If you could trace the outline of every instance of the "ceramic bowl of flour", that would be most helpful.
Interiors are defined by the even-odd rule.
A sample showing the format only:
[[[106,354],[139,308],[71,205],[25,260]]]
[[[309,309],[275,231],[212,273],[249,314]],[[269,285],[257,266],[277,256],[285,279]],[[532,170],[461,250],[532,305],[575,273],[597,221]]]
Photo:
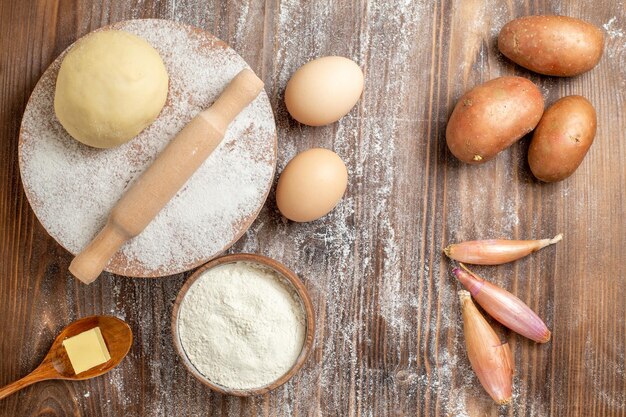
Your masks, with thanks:
[[[181,289],[175,302],[172,315],[172,331],[175,347],[185,366],[196,378],[215,391],[225,394],[240,396],[247,396],[263,394],[284,384],[302,367],[312,348],[315,330],[314,312],[306,289],[298,277],[289,269],[275,260],[254,254],[234,254],[218,258],[204,265],[191,276]]]

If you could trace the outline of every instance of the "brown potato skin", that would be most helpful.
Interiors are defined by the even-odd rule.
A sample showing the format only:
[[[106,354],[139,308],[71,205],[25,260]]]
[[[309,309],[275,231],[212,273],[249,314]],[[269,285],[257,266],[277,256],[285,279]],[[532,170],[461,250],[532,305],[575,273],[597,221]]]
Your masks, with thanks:
[[[514,62],[523,67],[540,74],[555,76],[573,76],[586,72],[596,66],[602,55],[604,47],[604,36],[602,31],[594,25],[578,19],[564,16],[527,16],[509,22],[501,29],[498,39],[498,47],[502,54]]]
[[[474,88],[463,95],[457,103],[450,117],[446,130],[446,138],[448,146],[453,155],[462,161],[471,164],[481,164],[493,158],[498,153],[509,146],[534,129],[541,117],[544,109],[543,97],[537,86],[528,79],[520,77],[508,76],[491,80]]]
[[[533,135],[528,152],[528,161],[533,175],[540,180],[546,182],[553,182],[562,180],[572,175],[581,163],[594,140],[597,125],[595,109],[588,100],[581,96],[574,95],[561,98],[546,110]]]

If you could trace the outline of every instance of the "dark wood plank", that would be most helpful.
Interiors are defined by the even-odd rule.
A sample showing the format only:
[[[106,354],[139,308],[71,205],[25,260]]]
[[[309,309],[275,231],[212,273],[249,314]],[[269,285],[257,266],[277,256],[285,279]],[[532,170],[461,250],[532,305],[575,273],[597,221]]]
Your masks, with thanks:
[[[110,375],[84,382],[44,382],[0,402],[0,416],[69,415],[100,416],[187,415],[270,416],[295,415],[552,416],[626,415],[626,308],[623,302],[626,280],[619,270],[626,241],[626,162],[626,118],[622,112],[626,87],[626,6],[618,0],[579,2],[452,0],[437,2],[318,1],[292,0],[277,1],[111,0],[0,1],[0,15],[0,231],[0,385],[29,373],[43,357],[56,334],[71,320],[92,314],[113,314],[129,322],[137,339],[127,360]],[[313,146],[333,148],[345,160],[350,172],[349,191],[339,207],[323,220],[307,224],[286,223],[279,215],[272,196],[247,234],[231,250],[263,253],[288,265],[302,277],[316,306],[318,329],[314,353],[301,372],[283,388],[259,398],[241,399],[213,394],[186,372],[173,349],[169,327],[172,302],[189,273],[156,280],[105,276],[89,287],[78,283],[66,271],[71,257],[48,236],[34,216],[23,193],[17,163],[17,138],[21,115],[35,83],[50,62],[74,40],[96,28],[119,20],[148,17],[168,18],[205,28],[233,46],[265,80],[279,126],[279,171],[295,153]],[[507,73],[527,76],[541,86],[548,104],[567,94],[583,94],[598,108],[598,136],[578,173],[562,183],[547,185],[534,182],[525,161],[528,139],[521,141],[492,162],[475,168],[457,162],[445,147],[445,123],[459,95],[476,84]],[[513,238],[546,237],[565,232],[564,242],[513,264],[476,270],[517,294],[546,319],[553,332],[553,341],[540,347],[495,325],[512,346],[516,363],[514,406],[495,408],[475,379],[465,355],[455,284],[441,250],[450,241],[498,236]],[[588,74],[569,79],[541,77],[513,65],[497,53],[494,40],[500,27],[513,17],[536,13],[561,13],[585,19],[607,30],[607,48],[600,65]],[[282,101],[284,86],[295,69],[312,58],[332,54],[349,56],[366,70],[366,92],[356,108],[337,124],[320,128],[302,127],[289,118]]]

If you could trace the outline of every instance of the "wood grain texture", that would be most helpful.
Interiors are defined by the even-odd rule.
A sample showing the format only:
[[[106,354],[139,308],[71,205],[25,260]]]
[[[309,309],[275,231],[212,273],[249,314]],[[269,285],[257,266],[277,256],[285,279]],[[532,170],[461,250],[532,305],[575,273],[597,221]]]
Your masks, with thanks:
[[[71,320],[93,314],[113,314],[130,322],[136,340],[127,359],[111,374],[84,382],[48,381],[29,387],[0,402],[0,416],[293,416],[475,416],[626,416],[626,331],[626,279],[620,268],[626,240],[626,133],[626,117],[622,111],[626,88],[626,6],[622,0],[600,0],[593,2],[463,0],[403,2],[399,4],[364,0],[203,1],[195,0],[156,1],[1,0],[0,11],[0,239],[0,386],[27,375],[43,358],[56,334]],[[291,382],[265,396],[243,399],[214,394],[188,374],[173,349],[169,324],[173,301],[189,273],[156,280],[105,275],[89,287],[79,283],[66,271],[71,257],[48,236],[34,216],[22,191],[17,163],[17,138],[21,115],[34,84],[50,62],[75,39],[96,28],[120,20],[146,17],[167,18],[202,27],[232,45],[264,80],[276,114],[279,131],[279,172],[294,154],[314,146],[333,148],[346,162],[351,176],[347,195],[335,211],[321,221],[305,224],[288,223],[278,215],[272,194],[256,222],[231,252],[256,252],[279,260],[299,274],[310,292],[317,316],[317,336],[311,358]],[[525,159],[528,137],[483,166],[464,166],[446,150],[444,135],[447,118],[461,93],[479,83],[504,74],[526,75],[540,86],[548,105],[565,94],[584,94],[598,110],[598,131],[595,144],[574,176],[557,184],[540,184],[532,178]],[[492,237],[543,238],[564,232],[563,242],[507,266],[475,268],[478,273],[518,295],[545,319],[554,336],[547,345],[537,345],[498,326],[496,330],[510,341],[516,364],[513,407],[496,408],[478,385],[464,351],[456,283],[441,252],[448,242]],[[498,53],[494,43],[500,27],[517,16],[539,13],[559,13],[581,18],[606,29],[606,52],[597,68],[576,78],[566,79],[538,76],[510,63]],[[288,117],[282,99],[285,84],[295,69],[312,58],[333,53],[355,59],[366,72],[365,94],[355,109],[337,124],[319,128],[303,127]]]

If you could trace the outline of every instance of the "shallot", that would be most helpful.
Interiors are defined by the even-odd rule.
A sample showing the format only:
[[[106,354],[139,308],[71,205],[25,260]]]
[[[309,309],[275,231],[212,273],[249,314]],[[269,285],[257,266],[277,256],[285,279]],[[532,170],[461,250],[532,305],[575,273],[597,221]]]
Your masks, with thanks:
[[[468,291],[462,290],[458,292],[462,309],[464,333],[467,351],[470,363],[481,384],[497,404],[506,404],[511,401],[514,363],[512,359],[512,354],[508,342],[502,342],[490,325],[480,313],[474,304]]]
[[[509,292],[485,280],[468,269],[465,265],[461,264],[462,269],[456,268],[452,271],[465,288],[470,292],[472,296],[485,311],[496,320],[505,326],[519,334],[540,343],[547,343],[550,339],[551,333],[541,318],[522,301],[517,297]]]
[[[551,239],[529,240],[486,240],[470,241],[449,245],[444,249],[444,253],[450,258],[465,263],[481,265],[497,265],[513,261],[519,259],[547,246],[554,244],[562,240],[563,235],[560,234]]]

